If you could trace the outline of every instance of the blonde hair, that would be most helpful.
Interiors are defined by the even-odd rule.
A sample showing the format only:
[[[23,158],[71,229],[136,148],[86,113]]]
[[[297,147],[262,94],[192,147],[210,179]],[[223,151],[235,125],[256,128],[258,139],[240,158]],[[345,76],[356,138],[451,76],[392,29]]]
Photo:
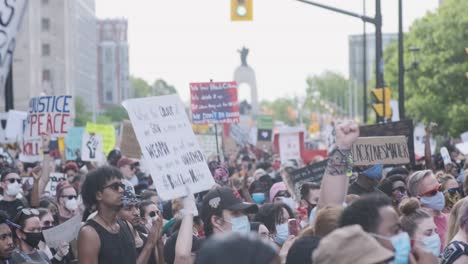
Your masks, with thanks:
[[[443,173],[445,174],[439,175],[439,177],[436,176],[436,177],[438,181],[441,185],[443,191],[447,190],[446,185],[447,187],[447,183],[451,180],[455,180],[456,181],[455,177],[451,176],[453,175]]]
[[[463,211],[468,205],[468,197],[465,197],[457,202],[453,207],[449,216],[448,221],[448,225],[445,242],[447,244],[443,247],[447,246],[459,230],[460,226],[460,216]]]
[[[343,211],[343,206],[327,206],[317,211],[314,223],[314,227],[315,235],[320,237],[324,237],[333,231],[338,227],[338,221]]]
[[[412,196],[418,196],[419,194],[419,185],[422,180],[427,177],[433,175],[432,171],[430,170],[422,170],[414,172],[410,177],[409,177],[407,185],[407,189],[408,193]]]

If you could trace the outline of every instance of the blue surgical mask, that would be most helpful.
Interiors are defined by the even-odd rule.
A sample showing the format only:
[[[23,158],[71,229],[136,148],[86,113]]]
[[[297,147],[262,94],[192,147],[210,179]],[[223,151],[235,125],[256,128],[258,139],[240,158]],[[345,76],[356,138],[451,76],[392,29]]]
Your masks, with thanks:
[[[232,226],[232,232],[243,233],[245,234],[250,232],[250,224],[247,216],[241,216],[237,217],[233,217],[230,222]]]
[[[265,194],[263,193],[253,193],[252,196],[253,201],[257,204],[263,204],[265,200]]]
[[[289,223],[283,223],[285,224],[276,225],[276,231],[275,240],[278,244],[282,246],[287,239],[289,235],[288,224]]]
[[[420,200],[421,204],[426,207],[430,208],[437,211],[442,211],[445,206],[445,198],[443,193],[441,192],[437,192],[437,194],[431,197],[421,197]]]
[[[365,170],[361,173],[371,179],[378,180],[380,180],[382,177],[383,164],[377,164]]]
[[[408,264],[409,262],[409,257],[411,250],[411,242],[408,233],[404,232],[403,232],[391,237],[390,240],[394,249],[395,249],[395,254],[394,259],[389,263],[392,264]]]
[[[429,251],[437,257],[440,255],[441,243],[441,241],[439,235],[436,233],[432,234],[434,235],[429,236],[425,236],[422,240],[423,246],[424,244],[424,249],[428,250]]]

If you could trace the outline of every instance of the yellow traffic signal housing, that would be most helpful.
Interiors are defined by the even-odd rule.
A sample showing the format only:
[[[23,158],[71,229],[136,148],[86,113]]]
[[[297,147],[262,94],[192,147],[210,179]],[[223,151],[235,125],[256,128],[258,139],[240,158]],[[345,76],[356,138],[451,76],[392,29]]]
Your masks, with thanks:
[[[373,108],[376,112],[379,117],[383,117],[384,115],[384,106],[385,108],[385,118],[391,118],[392,114],[391,108],[390,105],[391,96],[391,92],[390,88],[386,87],[384,88],[377,88],[372,91],[373,95],[374,95],[378,102],[378,103],[373,104]]]
[[[231,0],[231,20],[234,21],[249,21],[253,20],[253,0]]]

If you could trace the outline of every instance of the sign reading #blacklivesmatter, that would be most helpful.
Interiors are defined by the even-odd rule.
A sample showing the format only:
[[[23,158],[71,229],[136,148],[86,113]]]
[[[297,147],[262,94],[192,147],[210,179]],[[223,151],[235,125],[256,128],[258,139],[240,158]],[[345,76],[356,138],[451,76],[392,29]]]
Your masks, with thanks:
[[[164,201],[178,198],[186,195],[186,185],[194,194],[209,189],[215,184],[207,164],[206,160],[194,134],[191,124],[186,114],[184,105],[177,94],[163,96],[142,98],[126,100],[122,104],[127,111],[143,154],[144,159],[147,165],[158,193]]]
[[[239,112],[239,106],[237,94],[237,82],[206,82],[204,83],[190,83],[192,121],[194,124],[211,123],[238,123],[240,115]]]
[[[320,185],[326,169],[327,164],[327,160],[324,160],[294,171],[289,175],[289,181],[287,181],[290,191],[291,189],[294,193],[296,201],[300,201],[300,190],[303,183],[308,182],[316,183]]]
[[[360,166],[363,165],[388,164],[396,165],[401,164],[406,164],[410,163],[410,156],[406,136],[391,136],[389,137],[361,137],[353,144],[352,151],[352,156],[354,161],[354,165]]]

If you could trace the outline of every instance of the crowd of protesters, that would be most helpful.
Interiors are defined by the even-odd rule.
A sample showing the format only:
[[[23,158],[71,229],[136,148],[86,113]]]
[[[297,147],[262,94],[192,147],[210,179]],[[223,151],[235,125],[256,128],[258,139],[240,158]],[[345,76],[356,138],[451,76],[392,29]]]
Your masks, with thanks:
[[[248,148],[226,157],[226,162],[209,161],[209,167],[216,183],[209,191],[193,194],[187,186],[187,197],[166,201],[159,197],[151,176],[142,172],[139,161],[122,156],[116,148],[107,157],[107,165],[98,167],[80,160],[58,162],[48,155],[49,135],[43,135],[42,150],[45,159],[39,164],[20,163],[13,157],[0,156],[0,185],[2,192],[0,203],[0,263],[165,263],[169,264],[202,263],[250,263],[260,264],[289,263],[344,263],[363,264],[394,263],[429,264],[434,263],[453,264],[468,263],[468,197],[468,172],[463,155],[451,148],[452,163],[424,170],[408,166],[353,166],[350,156],[352,146],[359,135],[358,126],[350,120],[336,125],[336,143],[328,152],[328,163],[321,183],[302,183],[300,197],[289,189],[286,181],[291,173],[305,165],[295,159],[280,163],[278,157],[269,153],[255,153]],[[42,231],[64,223],[78,215],[83,219],[77,240],[62,242],[57,248],[47,247]],[[55,196],[45,191],[52,172],[62,172],[68,177],[58,183]],[[23,180],[31,177],[32,182]]]

